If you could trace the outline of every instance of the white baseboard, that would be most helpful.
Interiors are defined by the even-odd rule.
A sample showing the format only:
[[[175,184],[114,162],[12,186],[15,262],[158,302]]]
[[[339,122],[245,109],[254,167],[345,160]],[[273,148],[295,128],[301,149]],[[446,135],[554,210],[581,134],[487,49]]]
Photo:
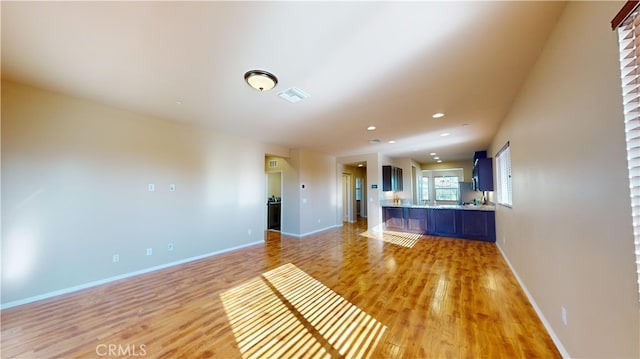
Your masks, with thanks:
[[[518,282],[521,287],[524,291],[529,301],[533,307],[541,321],[551,337],[553,341],[563,358],[567,359],[571,358],[571,357],[556,334],[532,296],[512,265],[500,246],[496,243],[497,246],[502,256],[508,265]]]
[[[70,293],[89,288],[131,277],[159,270],[197,260],[228,252],[262,243],[264,241],[257,241],[221,250],[176,261],[167,263],[152,267],[103,279],[51,292],[6,303],[0,305],[0,310],[6,309],[26,304],[45,299],[47,299],[61,295]]]
[[[321,232],[332,229],[337,228],[342,226],[342,224],[338,225],[334,225],[320,229],[309,232],[304,233],[302,234],[298,234],[283,232],[281,232],[281,234],[295,237],[300,238],[313,234]]]

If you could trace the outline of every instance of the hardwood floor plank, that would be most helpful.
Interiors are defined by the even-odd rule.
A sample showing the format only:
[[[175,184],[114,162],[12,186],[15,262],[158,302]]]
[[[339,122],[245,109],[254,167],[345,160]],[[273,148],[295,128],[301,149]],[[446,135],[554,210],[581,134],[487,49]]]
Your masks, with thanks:
[[[3,358],[77,358],[98,357],[97,350],[114,349],[120,353],[144,350],[146,358],[204,358],[295,357],[448,358],[560,358],[559,353],[495,245],[491,243],[429,236],[405,237],[397,233],[386,238],[373,235],[360,223],[299,238],[291,238],[272,231],[265,232],[265,243],[65,295],[1,311],[1,353]]]

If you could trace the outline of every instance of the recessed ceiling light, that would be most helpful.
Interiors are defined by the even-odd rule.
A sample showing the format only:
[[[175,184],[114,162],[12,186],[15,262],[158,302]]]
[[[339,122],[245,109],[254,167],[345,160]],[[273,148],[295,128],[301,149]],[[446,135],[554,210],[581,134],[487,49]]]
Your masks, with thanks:
[[[441,163],[444,161],[440,160],[437,160],[437,163]]]
[[[466,123],[462,125],[462,127],[466,127],[470,125]]]
[[[433,152],[429,154],[432,156],[435,156],[436,154],[437,153]]]
[[[177,105],[181,105],[184,103],[180,100],[176,100],[175,102]]]
[[[391,140],[387,142],[390,144],[394,144],[397,142],[395,140]]]
[[[371,131],[376,130],[376,126],[371,125],[367,127],[367,130]]]
[[[368,141],[370,142],[368,143],[373,144],[377,144],[381,143],[381,140],[379,139],[373,139]]]
[[[436,118],[441,118],[445,116],[445,114],[440,112],[433,114],[432,117],[438,119]]]
[[[448,133],[441,133],[440,135],[441,137],[445,137],[451,135]]]
[[[438,160],[441,158],[437,156],[436,156],[432,158],[436,159],[434,160]]]
[[[364,164],[360,163],[362,164],[358,164],[358,167],[364,167]]]

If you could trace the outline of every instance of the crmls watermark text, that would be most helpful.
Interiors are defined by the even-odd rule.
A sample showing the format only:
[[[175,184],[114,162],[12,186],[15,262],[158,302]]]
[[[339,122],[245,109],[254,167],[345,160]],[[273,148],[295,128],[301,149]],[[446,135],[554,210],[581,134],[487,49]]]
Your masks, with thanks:
[[[119,344],[100,344],[96,346],[95,352],[98,356],[103,357],[142,357],[147,355],[145,344],[136,345],[138,344],[129,344],[125,345]]]

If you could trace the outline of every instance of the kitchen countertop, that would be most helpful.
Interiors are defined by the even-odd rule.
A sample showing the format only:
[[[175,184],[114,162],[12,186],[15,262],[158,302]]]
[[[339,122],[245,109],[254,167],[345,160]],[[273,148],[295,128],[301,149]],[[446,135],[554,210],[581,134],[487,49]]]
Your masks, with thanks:
[[[466,205],[453,205],[449,204],[435,205],[424,205],[402,204],[397,204],[390,203],[386,204],[381,204],[382,207],[390,207],[413,208],[420,208],[443,209],[449,209],[472,210],[495,211],[495,205],[472,205],[474,204]]]

